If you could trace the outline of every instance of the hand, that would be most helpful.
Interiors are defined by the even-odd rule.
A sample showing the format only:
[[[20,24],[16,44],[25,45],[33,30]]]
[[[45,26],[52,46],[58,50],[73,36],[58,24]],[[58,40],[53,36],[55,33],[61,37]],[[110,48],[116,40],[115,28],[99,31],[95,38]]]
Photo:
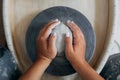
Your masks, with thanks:
[[[70,28],[73,33],[73,42],[68,33],[66,35],[66,56],[69,61],[73,67],[80,75],[82,79],[83,80],[105,80],[98,74],[97,74],[95,70],[90,67],[90,65],[86,62],[85,57],[85,53],[86,45],[84,37],[82,32],[78,26],[72,21],[68,21],[67,24]]]
[[[70,28],[73,34],[73,42],[69,35],[69,33],[66,34],[66,47],[65,52],[66,50],[66,55],[67,59],[71,62],[70,63],[74,65],[74,64],[83,62],[84,60],[85,62],[85,56],[84,58],[85,54],[86,45],[85,40],[83,34],[79,27],[72,21],[68,21],[67,24]]]
[[[57,54],[57,50],[55,45],[56,39],[56,33],[51,33],[52,29],[57,25],[61,22],[60,21],[59,22],[57,18],[56,20],[53,20],[43,27],[44,28],[40,31],[37,41],[38,55],[38,59],[42,57],[43,59],[43,57],[48,59],[51,60],[54,58],[55,58],[56,54]]]

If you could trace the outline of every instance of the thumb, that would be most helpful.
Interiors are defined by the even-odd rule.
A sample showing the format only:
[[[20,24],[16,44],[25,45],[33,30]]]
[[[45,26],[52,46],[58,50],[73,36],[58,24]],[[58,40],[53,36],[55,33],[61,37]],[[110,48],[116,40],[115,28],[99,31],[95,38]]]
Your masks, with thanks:
[[[72,51],[73,51],[72,40],[69,33],[66,33],[66,39],[65,37],[66,45],[66,53],[68,53]]]

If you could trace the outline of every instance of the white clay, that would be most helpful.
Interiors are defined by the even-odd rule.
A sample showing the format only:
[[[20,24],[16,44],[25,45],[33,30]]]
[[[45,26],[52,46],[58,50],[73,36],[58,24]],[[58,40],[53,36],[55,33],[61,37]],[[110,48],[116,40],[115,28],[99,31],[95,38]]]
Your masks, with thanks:
[[[56,45],[57,49],[57,56],[63,56],[65,54],[63,54],[65,50],[65,38],[66,32],[68,34],[69,32],[69,36],[70,36],[72,40],[72,33],[69,27],[65,25],[65,24],[61,22],[60,24],[55,27],[52,31],[52,33],[56,33],[57,35]]]

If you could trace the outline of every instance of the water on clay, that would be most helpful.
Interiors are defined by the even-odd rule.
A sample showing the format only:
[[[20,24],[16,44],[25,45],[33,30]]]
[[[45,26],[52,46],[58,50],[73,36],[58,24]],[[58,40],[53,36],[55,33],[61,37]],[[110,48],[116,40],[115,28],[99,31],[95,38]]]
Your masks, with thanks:
[[[72,33],[70,29],[67,25],[62,22],[60,24],[55,27],[52,31],[52,33],[56,33],[57,37],[56,43],[57,51],[57,56],[64,56],[65,52],[65,37],[66,33],[70,33],[69,34],[72,40]]]

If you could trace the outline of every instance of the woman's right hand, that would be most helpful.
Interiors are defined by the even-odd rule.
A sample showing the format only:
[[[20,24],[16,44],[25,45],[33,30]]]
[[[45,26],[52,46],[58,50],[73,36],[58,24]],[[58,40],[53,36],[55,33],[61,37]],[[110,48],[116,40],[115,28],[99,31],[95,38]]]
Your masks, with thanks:
[[[65,48],[66,52],[66,56],[69,61],[73,67],[76,71],[77,72],[79,73],[82,79],[83,80],[105,80],[98,74],[97,73],[94,69],[93,70],[91,66],[90,68],[90,65],[86,62],[85,57],[85,53],[86,45],[84,37],[82,32],[78,26],[73,22],[72,21],[68,21],[67,24],[70,28],[73,33],[73,42],[72,40],[72,39],[71,39],[69,34],[66,34],[66,50]]]
[[[86,45],[85,40],[83,34],[79,27],[72,21],[68,21],[67,24],[68,26],[71,30],[73,34],[73,42],[69,35],[69,33],[66,34],[66,50],[65,48],[66,52],[66,56],[68,60],[69,60],[71,64],[76,65],[74,64],[80,63],[85,61],[85,56],[84,58],[85,54]]]

